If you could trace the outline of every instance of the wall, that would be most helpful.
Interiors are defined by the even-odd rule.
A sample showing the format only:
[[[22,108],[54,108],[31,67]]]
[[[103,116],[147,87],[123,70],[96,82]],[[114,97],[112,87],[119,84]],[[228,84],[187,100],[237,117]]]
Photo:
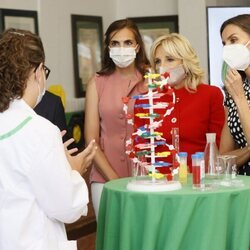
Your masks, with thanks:
[[[117,0],[116,13],[116,18],[118,19],[128,17],[152,16],[173,15],[177,15],[178,11],[177,6],[178,1],[174,0],[135,0],[137,1],[131,0]]]
[[[66,111],[81,110],[84,106],[84,99],[80,98],[78,99],[74,98],[74,86],[73,63],[72,49],[71,28],[71,14],[88,15],[94,15],[103,17],[104,28],[116,18],[115,16],[116,4],[115,0],[108,0],[104,1],[94,0],[74,0],[74,2],[69,0],[11,0],[0,0],[0,8],[18,9],[33,10],[37,10],[39,14],[39,33],[43,41],[46,54],[46,64],[52,70],[49,78],[47,82],[48,86],[52,84],[61,84],[65,90],[67,99]]]
[[[66,111],[73,111],[82,109],[84,105],[84,101],[83,98],[77,99],[73,97],[75,93],[74,88],[73,60],[72,51],[71,26],[71,14],[102,16],[103,16],[103,24],[110,23],[114,18],[115,8],[113,0],[104,1],[94,0],[74,0],[74,4],[69,0],[59,1],[61,0],[40,0],[41,13],[39,22],[40,20],[40,33],[44,41],[48,63],[53,70],[53,75],[50,79],[49,83],[58,84],[62,84],[67,94],[67,100]]]
[[[15,0],[0,0],[0,8],[4,8],[17,9],[31,10],[35,10],[37,7],[37,1],[31,0],[25,0],[21,1]]]

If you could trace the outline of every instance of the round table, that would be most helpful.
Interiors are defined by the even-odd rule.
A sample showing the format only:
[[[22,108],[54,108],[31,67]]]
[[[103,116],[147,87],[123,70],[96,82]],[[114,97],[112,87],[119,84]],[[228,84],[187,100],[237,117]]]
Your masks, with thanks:
[[[245,186],[236,188],[230,187],[221,187],[213,190],[199,191],[192,189],[191,179],[189,175],[188,183],[179,190],[168,192],[160,192],[152,193],[128,191],[126,187],[131,178],[126,178],[114,180],[105,184],[101,199],[97,228],[96,250],[190,250],[237,250],[250,250],[250,177],[242,176],[236,177],[244,182]]]

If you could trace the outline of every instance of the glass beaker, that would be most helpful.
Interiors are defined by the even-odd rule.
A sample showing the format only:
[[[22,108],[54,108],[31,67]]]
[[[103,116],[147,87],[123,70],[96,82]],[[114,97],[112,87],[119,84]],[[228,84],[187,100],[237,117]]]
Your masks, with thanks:
[[[132,162],[132,176],[134,177],[138,177],[147,175],[147,171],[148,172],[146,167],[145,162],[141,162],[139,161],[137,162]]]
[[[219,155],[218,158],[218,166],[220,171],[221,177],[222,175],[222,180],[221,184],[226,186],[230,186],[232,185],[232,181],[236,178],[237,174],[236,157],[235,155]]]

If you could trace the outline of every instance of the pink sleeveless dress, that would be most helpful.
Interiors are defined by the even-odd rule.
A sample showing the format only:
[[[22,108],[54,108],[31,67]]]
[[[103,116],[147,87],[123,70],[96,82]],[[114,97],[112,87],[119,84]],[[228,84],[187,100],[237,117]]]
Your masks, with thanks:
[[[133,126],[127,124],[123,107],[122,97],[131,96],[145,92],[142,75],[138,72],[129,79],[124,79],[116,72],[108,76],[95,76],[96,87],[99,99],[99,105],[98,103],[100,122],[100,146],[112,167],[120,178],[131,176],[131,161],[128,157],[125,152],[126,151],[125,146],[126,140],[130,138],[133,131]],[[93,165],[90,176],[90,182],[97,182],[102,183],[106,182],[102,175],[98,172],[97,168]],[[134,104],[134,100],[130,99],[128,106],[128,113],[133,114]]]

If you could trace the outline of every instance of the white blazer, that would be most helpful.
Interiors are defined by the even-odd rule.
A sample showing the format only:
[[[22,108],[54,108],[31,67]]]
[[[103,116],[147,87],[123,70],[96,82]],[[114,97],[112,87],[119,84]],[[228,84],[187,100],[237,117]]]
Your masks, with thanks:
[[[10,106],[8,110],[0,114],[0,250],[76,250],[76,242],[67,241],[64,223],[72,223],[82,216],[87,214],[88,194],[88,190],[85,181],[77,171],[72,170],[66,158],[59,129],[47,120],[37,114],[22,100],[15,100]]]

